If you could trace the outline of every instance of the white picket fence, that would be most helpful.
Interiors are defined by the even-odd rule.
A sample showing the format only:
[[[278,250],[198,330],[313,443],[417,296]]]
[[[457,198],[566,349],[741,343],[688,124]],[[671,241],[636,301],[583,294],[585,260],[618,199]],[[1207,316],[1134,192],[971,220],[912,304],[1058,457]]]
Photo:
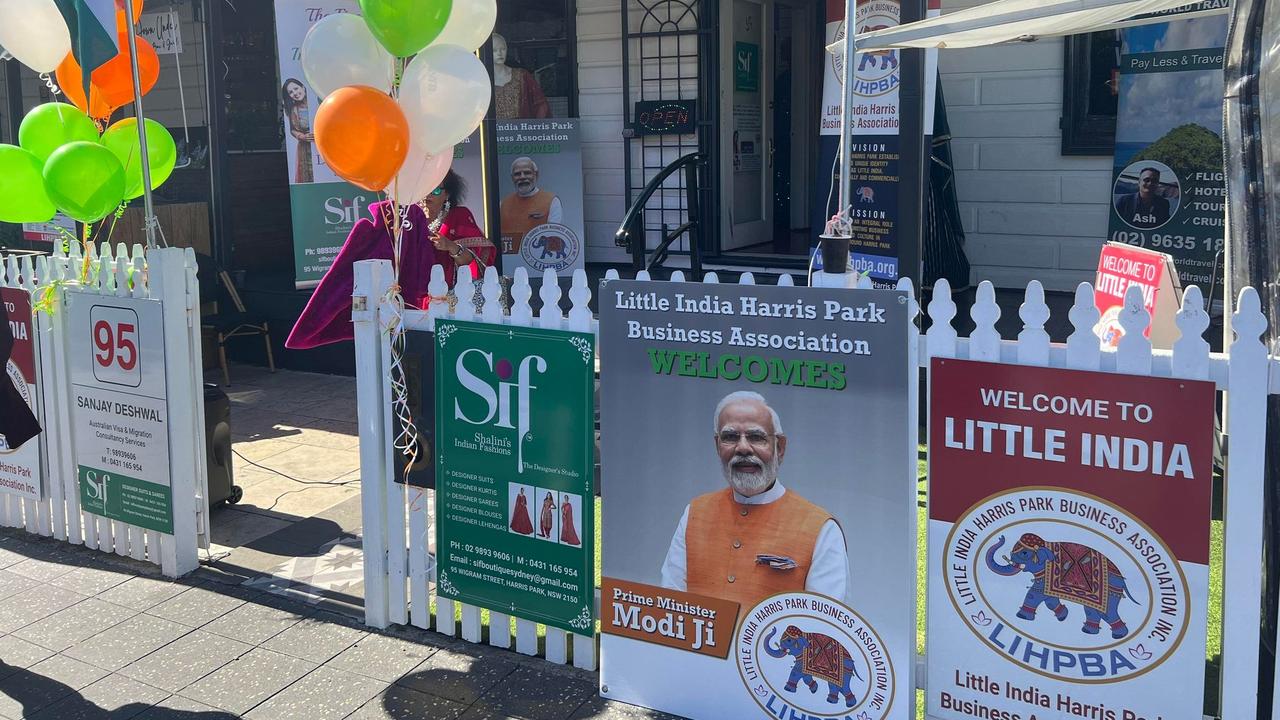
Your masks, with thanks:
[[[1260,337],[1266,328],[1257,293],[1250,287],[1239,294],[1231,324],[1235,337],[1227,353],[1212,353],[1203,335],[1210,325],[1200,289],[1188,287],[1176,320],[1181,336],[1171,351],[1154,350],[1142,332],[1149,320],[1138,289],[1130,288],[1120,322],[1127,333],[1116,351],[1103,350],[1092,331],[1099,318],[1091,286],[1081,284],[1068,317],[1074,330],[1065,344],[1052,344],[1045,328],[1051,314],[1040,282],[1029,283],[1019,313],[1023,328],[1016,338],[1003,339],[995,327],[1001,312],[991,283],[981,283],[970,315],[976,329],[967,337],[960,337],[952,324],[958,312],[945,279],[937,284],[927,310],[931,324],[922,336],[912,325],[911,361],[927,369],[933,357],[1212,381],[1228,396],[1225,424],[1230,440],[1226,463],[1222,612],[1221,717],[1234,719],[1255,717],[1262,585],[1258,554],[1263,538],[1263,469],[1267,394],[1280,394],[1280,361],[1270,358]],[[462,604],[459,630],[453,602],[437,598],[434,619],[429,609],[433,593],[430,559],[431,511],[428,492],[395,483],[392,477],[392,433],[389,330],[395,316],[388,295],[394,278],[389,261],[357,262],[354,297],[360,417],[367,623],[371,625],[408,624],[481,643],[481,610]],[[583,272],[574,274],[567,316],[560,311],[561,288],[552,273],[545,275],[540,294],[545,311],[536,317],[528,303],[533,293],[524,270],[517,271],[511,293],[513,306],[505,316],[498,302],[500,287],[491,267],[482,282],[483,307],[478,313],[464,300],[451,312],[446,304],[432,304],[430,312],[407,310],[402,318],[407,332],[431,330],[438,316],[500,324],[598,332],[588,305],[592,295]],[[596,666],[596,637],[573,634],[573,664],[588,669]],[[537,624],[516,618],[515,650],[528,655],[538,655]],[[566,664],[569,634],[547,627],[544,656],[550,662]],[[491,612],[488,643],[511,648],[510,616]],[[447,289],[439,267],[433,269],[429,293],[440,297]],[[455,293],[460,299],[473,296],[472,281],[463,270]],[[916,687],[927,688],[922,656],[916,666]],[[917,406],[914,385],[908,400],[914,419]],[[777,284],[794,286],[793,278],[783,274]],[[603,358],[602,382],[608,382],[607,357]],[[898,290],[914,291],[909,280],[901,281]],[[749,272],[740,278],[740,284],[755,284]],[[719,283],[716,273],[708,273],[703,282]],[[684,281],[683,273],[675,272],[671,281]],[[920,311],[913,300],[911,317]]]
[[[47,497],[38,503],[0,492],[0,524],[47,537],[159,565],[164,575],[175,578],[198,568],[198,546],[207,546],[207,471],[203,406],[203,379],[196,260],[193,250],[166,249],[144,252],[143,247],[89,243],[85,250],[73,243],[68,254],[58,250],[51,256],[0,256],[0,286],[32,290],[36,303],[42,290],[52,285],[116,297],[154,298],[162,300],[168,389],[174,535],[166,535],[82,511],[72,441],[72,403],[68,317],[60,301],[52,314],[37,312],[34,319],[43,403],[42,436]]]

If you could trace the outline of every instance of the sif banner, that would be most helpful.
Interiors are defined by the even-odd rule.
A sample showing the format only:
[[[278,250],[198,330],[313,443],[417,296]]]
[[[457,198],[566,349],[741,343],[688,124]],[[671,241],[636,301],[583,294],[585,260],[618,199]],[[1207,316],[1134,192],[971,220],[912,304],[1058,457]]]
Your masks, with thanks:
[[[438,595],[582,634],[593,633],[595,618],[594,338],[592,334],[441,320],[436,322],[436,498]]]
[[[1221,133],[1224,44],[1229,21],[1226,15],[1142,26],[1123,30],[1113,190],[1111,194],[1110,239],[1172,255],[1183,286],[1195,284],[1208,292],[1215,279],[1214,267],[1217,262],[1217,287],[1222,288],[1222,262],[1218,257],[1224,246],[1225,182]]]
[[[882,285],[892,283],[899,278],[897,229],[900,146],[899,130],[900,122],[899,88],[901,83],[900,50],[876,50],[856,53],[853,117],[853,145],[850,152],[853,235],[850,269],[868,274]],[[841,133],[844,84],[844,58],[839,54],[828,54],[825,63],[820,133],[824,136],[818,187],[824,188],[835,182],[838,137]],[[901,0],[857,0],[856,34],[900,25]],[[932,136],[936,79],[937,50],[925,51],[924,136]],[[845,39],[845,1],[827,0],[826,41],[827,45]],[[822,228],[829,217],[841,208],[823,207],[815,227]],[[940,0],[927,0],[927,18],[940,14]],[[821,269],[821,254],[815,255],[815,268]]]
[[[944,719],[1005,718],[1009,720],[1072,718],[1199,720],[1203,705],[1210,542],[1210,513],[1215,396],[1213,383],[940,359],[931,368],[931,394],[929,528],[928,717]]]
[[[336,13],[360,13],[357,0],[275,0],[276,36],[279,61],[280,94],[289,180],[295,263],[295,282],[298,287],[314,287],[327,271],[357,220],[367,215],[367,207],[378,200],[377,195],[340,180],[328,167],[316,149],[312,120],[323,98],[308,84],[301,64],[301,45],[310,28],[326,16]]]
[[[912,440],[907,295],[890,291],[614,281],[605,282],[600,293],[602,354],[607,360],[601,400],[604,560],[601,596],[602,695],[698,720],[729,718],[914,718],[916,495],[916,448]]]

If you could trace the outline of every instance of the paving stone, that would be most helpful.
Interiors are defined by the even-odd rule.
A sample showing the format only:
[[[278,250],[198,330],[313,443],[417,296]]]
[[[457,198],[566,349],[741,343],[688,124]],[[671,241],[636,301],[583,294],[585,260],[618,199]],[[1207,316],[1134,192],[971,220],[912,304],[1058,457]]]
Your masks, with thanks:
[[[53,559],[33,558],[28,558],[6,569],[10,572],[42,582],[48,582],[75,569],[75,565]]]
[[[12,547],[8,547],[0,546],[0,569],[4,569],[23,561],[29,557],[23,554]]]
[[[249,720],[276,720],[280,718],[305,718],[309,720],[341,720],[354,712],[385,689],[387,684],[371,678],[321,667],[294,683],[256,707],[245,716]]]
[[[89,598],[15,631],[13,635],[58,652],[64,651],[136,615],[137,611],[93,598]]]
[[[318,663],[325,663],[367,636],[367,632],[357,627],[349,619],[329,613],[306,618],[284,631],[267,642],[262,646],[272,650]]]
[[[384,635],[370,634],[353,646],[339,654],[327,663],[328,667],[355,673],[390,683],[395,681],[411,671],[436,652],[438,648]]]
[[[392,685],[380,695],[370,700],[356,712],[349,716],[346,720],[420,720],[424,718],[435,720],[454,720],[467,710],[465,705],[399,685]]]
[[[51,580],[50,584],[77,592],[90,597],[96,596],[130,579],[134,574],[122,568],[109,568],[94,564],[87,564],[75,568],[70,571]]]
[[[495,712],[511,713],[530,720],[564,720],[592,696],[597,694],[597,688],[589,682],[545,673],[529,667],[518,667],[497,685],[483,695],[475,705],[475,709],[489,709]]]
[[[136,717],[135,720],[198,720],[239,720],[237,716],[199,702],[176,695],[172,695],[149,708]]]
[[[311,612],[309,608],[304,610],[290,604],[278,602],[274,597],[259,593],[256,598],[248,601],[202,627],[206,631],[256,645],[260,645],[296,624]]]
[[[0,632],[9,633],[82,601],[87,597],[71,591],[53,588],[43,585],[38,585],[14,595],[4,601],[5,611],[0,617]]]
[[[235,640],[199,630],[195,630],[120,670],[121,674],[152,686],[176,693],[253,650],[253,646]]]
[[[69,696],[30,716],[30,720],[125,720],[136,717],[167,697],[168,693],[119,675],[109,675],[86,687],[77,694]]]
[[[25,669],[53,655],[51,650],[10,635],[0,637],[0,679],[12,674],[18,670]]]
[[[150,609],[146,613],[193,628],[198,628],[226,614],[244,602],[243,598],[227,593],[228,586],[214,584],[194,586]]]
[[[478,699],[508,677],[517,667],[515,663],[496,652],[476,652],[460,644],[436,652],[397,682],[402,685],[468,705],[475,703]]]
[[[237,714],[242,714],[302,678],[317,667],[314,663],[258,648],[196,682],[181,692],[182,696]]]
[[[628,704],[604,699],[597,694],[593,696],[573,713],[570,720],[681,720],[680,717],[657,711]]]
[[[128,579],[124,582],[109,589],[99,595],[99,599],[139,611],[145,611],[188,590],[190,586],[160,577],[136,576]]]
[[[75,646],[65,653],[69,656],[111,671],[119,670],[190,632],[190,628],[167,620],[143,614],[135,616]]]
[[[16,594],[40,584],[39,581],[26,577],[12,573],[6,570],[0,570],[0,600],[3,600]]]
[[[107,672],[62,655],[54,655],[26,669],[17,671],[0,681],[0,717],[17,719],[29,716],[63,698],[106,676]]]

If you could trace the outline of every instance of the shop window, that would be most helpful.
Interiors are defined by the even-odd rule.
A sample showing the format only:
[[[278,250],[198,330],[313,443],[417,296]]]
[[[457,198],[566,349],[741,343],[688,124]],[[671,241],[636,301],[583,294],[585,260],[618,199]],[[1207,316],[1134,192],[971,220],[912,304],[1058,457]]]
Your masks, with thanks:
[[[1116,119],[1118,100],[1118,81],[1120,46],[1120,35],[1118,31],[1105,31],[1068,37],[1065,42],[1062,132],[1062,154],[1067,155],[1111,155],[1114,150]]]
[[[575,20],[574,0],[499,0],[496,34],[494,45],[497,111],[500,119],[552,117],[564,118],[577,116]],[[503,64],[512,71],[509,75],[501,70]]]

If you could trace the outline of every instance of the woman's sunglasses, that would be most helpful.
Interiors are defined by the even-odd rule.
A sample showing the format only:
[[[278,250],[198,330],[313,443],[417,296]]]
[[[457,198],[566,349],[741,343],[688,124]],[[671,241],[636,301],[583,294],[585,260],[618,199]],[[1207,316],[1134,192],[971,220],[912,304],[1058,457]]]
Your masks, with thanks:
[[[442,187],[438,187],[429,194],[434,197],[437,197],[443,194],[444,190]]]

